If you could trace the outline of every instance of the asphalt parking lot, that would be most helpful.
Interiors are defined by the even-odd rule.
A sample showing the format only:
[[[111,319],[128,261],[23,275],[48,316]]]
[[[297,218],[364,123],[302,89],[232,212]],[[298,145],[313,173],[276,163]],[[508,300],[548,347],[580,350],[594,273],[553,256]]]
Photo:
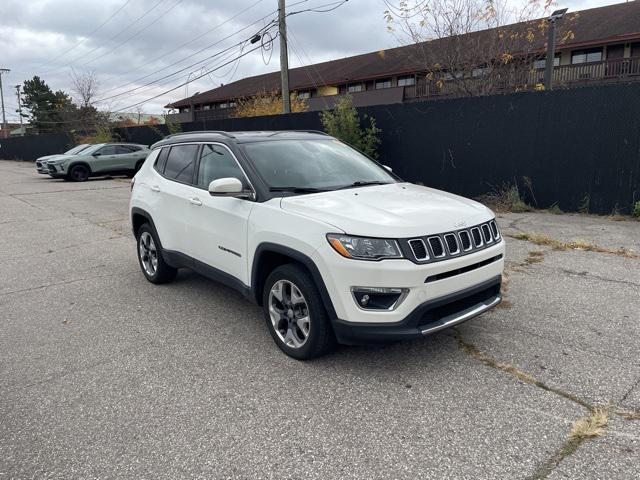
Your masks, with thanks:
[[[498,219],[505,235],[544,234],[534,242],[508,237],[504,305],[457,328],[421,340],[381,347],[344,347],[316,361],[301,363],[280,353],[267,331],[259,309],[233,291],[185,270],[172,285],[153,286],[140,273],[128,221],[129,184],[125,179],[95,179],[78,185],[36,174],[32,163],[0,162],[0,479],[53,478],[92,478],[437,479],[640,478],[640,272],[640,223],[577,215],[505,214]],[[578,441],[570,435],[575,422],[602,408],[607,418],[601,436]],[[601,250],[558,248],[558,244],[581,239]]]

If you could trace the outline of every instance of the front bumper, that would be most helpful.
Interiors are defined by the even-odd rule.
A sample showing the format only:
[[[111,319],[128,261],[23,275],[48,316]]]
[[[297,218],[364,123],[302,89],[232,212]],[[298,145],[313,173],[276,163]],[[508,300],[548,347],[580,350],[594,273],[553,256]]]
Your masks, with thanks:
[[[390,342],[418,338],[460,324],[481,314],[498,305],[502,299],[500,291],[501,287],[501,276],[497,276],[473,287],[426,302],[420,305],[401,321],[391,324],[352,322],[336,319],[333,323],[333,328],[339,343],[350,345],[361,344]]]
[[[346,259],[337,254],[328,243],[320,247],[312,257],[319,270],[335,313],[332,317],[335,333],[341,343],[351,344],[414,338],[466,321],[500,303],[500,283],[504,265],[505,241],[500,242],[474,253],[428,264],[417,264],[405,259],[386,260],[374,262]],[[351,291],[352,287],[375,287],[398,288],[407,292],[403,301],[395,308],[387,310],[362,309],[355,301]]]

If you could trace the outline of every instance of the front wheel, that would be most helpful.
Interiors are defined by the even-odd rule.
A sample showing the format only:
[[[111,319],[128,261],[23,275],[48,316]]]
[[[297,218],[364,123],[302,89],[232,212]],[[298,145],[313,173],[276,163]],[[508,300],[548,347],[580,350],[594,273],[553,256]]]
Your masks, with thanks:
[[[329,351],[335,344],[335,338],[326,312],[316,285],[306,270],[297,265],[289,264],[278,267],[270,274],[265,283],[263,294],[263,308],[268,329],[279,348],[288,355],[296,359],[305,360],[317,357]]]
[[[163,259],[159,246],[160,245],[154,231],[148,223],[141,226],[137,236],[137,254],[142,271],[147,280],[153,283],[158,284],[171,282],[175,277],[178,270],[170,266]]]

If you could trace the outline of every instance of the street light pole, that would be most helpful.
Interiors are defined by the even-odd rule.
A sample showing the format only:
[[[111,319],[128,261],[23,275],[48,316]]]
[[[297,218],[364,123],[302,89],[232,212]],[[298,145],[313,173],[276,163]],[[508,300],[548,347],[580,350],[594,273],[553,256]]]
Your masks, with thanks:
[[[2,129],[5,130],[7,129],[6,119],[5,114],[5,110],[3,93],[2,84],[2,74],[10,72],[10,70],[5,68],[0,68],[0,102],[2,113]]]
[[[20,126],[20,136],[24,136],[23,120],[22,116],[21,107],[21,94],[20,90],[21,86],[19,84],[15,86],[17,95],[18,105],[18,110],[17,110],[19,118]]]
[[[281,86],[283,105],[283,113],[290,113],[289,75],[288,66],[287,38],[286,27],[285,0],[278,0],[279,35],[280,39],[280,55],[281,77]]]
[[[547,45],[544,82],[545,90],[552,90],[553,86],[552,84],[553,80],[553,72],[555,57],[556,24],[556,22],[562,18],[568,9],[555,10],[548,19],[549,23]]]

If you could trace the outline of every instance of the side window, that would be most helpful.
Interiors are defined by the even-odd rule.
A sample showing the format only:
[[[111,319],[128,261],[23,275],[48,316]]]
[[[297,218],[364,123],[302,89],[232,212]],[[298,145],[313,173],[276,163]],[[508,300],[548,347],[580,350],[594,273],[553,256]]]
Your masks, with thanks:
[[[237,162],[231,152],[226,148],[219,145],[211,144],[204,145],[201,153],[198,174],[198,186],[207,190],[209,185],[214,180],[231,177],[236,178],[242,182],[244,190],[248,188],[247,180]]]
[[[132,153],[133,150],[129,147],[120,145],[117,145],[116,148],[116,154],[128,154]]]
[[[103,147],[97,152],[101,155],[112,155],[116,154],[116,146],[112,145],[108,145]]]
[[[154,165],[154,167],[159,173],[164,174],[164,171],[168,155],[170,149],[166,147],[161,149],[160,148],[160,153]]]
[[[196,153],[198,149],[198,145],[193,144],[191,145],[179,145],[171,147],[166,162],[164,173],[165,176],[170,179],[185,183],[192,183],[193,179],[193,175],[195,168]]]

